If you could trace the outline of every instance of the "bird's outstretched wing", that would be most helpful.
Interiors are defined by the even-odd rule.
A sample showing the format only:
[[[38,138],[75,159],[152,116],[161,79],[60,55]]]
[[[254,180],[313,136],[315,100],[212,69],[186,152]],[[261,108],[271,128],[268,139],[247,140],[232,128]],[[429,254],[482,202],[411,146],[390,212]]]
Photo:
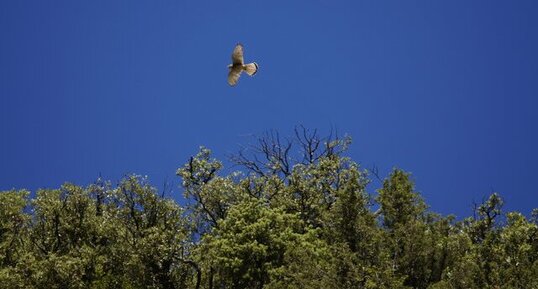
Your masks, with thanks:
[[[234,64],[238,64],[243,65],[244,60],[243,59],[243,47],[242,45],[238,43],[234,49],[232,55],[232,63]]]
[[[228,75],[228,81],[229,85],[233,86],[236,85],[240,77],[242,71],[242,67],[241,66],[237,66],[232,68],[231,68]]]

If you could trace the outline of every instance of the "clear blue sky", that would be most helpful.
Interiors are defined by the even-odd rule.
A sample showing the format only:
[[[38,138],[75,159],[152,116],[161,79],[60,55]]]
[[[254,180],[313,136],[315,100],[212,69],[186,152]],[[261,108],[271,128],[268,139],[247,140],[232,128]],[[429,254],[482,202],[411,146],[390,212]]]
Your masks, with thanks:
[[[298,124],[328,132],[331,126],[355,138],[349,154],[366,168],[376,165],[384,177],[395,166],[413,173],[418,188],[434,211],[470,215],[471,204],[496,190],[505,197],[508,210],[519,210],[527,214],[538,205],[536,178],[538,167],[538,3],[534,0],[508,1],[191,1],[70,1],[0,1],[0,189],[57,187],[66,181],[87,185],[100,175],[115,181],[130,172],[149,176],[152,183],[160,187],[165,179],[179,183],[174,171],[203,145],[213,149],[216,157],[223,159],[251,140],[244,136],[275,129],[286,135]],[[232,49],[238,41],[245,45],[245,59],[259,62],[260,71],[254,78],[242,77],[238,86],[232,88],[225,82]]]

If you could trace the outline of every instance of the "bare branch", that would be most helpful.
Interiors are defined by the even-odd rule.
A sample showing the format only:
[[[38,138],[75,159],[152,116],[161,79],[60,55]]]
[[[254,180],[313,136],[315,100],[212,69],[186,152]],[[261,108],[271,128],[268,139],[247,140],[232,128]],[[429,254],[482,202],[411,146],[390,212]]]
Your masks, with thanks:
[[[242,148],[239,153],[230,157],[231,161],[260,176],[275,175],[280,175],[285,178],[291,175],[294,165],[298,164],[309,165],[317,162],[322,158],[331,157],[343,153],[347,148],[350,142],[350,138],[346,137],[343,139],[338,138],[338,132],[331,129],[330,134],[324,138],[320,138],[317,129],[310,130],[301,125],[299,125],[294,128],[293,138],[282,138],[278,132],[271,130],[266,132],[256,139],[255,144]],[[298,144],[299,148],[298,154],[294,154],[292,150],[293,146]]]

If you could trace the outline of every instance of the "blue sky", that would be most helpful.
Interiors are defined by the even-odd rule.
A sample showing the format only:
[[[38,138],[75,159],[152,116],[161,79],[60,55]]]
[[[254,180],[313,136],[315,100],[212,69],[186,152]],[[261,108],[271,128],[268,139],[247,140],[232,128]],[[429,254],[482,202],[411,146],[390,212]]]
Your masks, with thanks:
[[[333,127],[355,139],[348,154],[366,168],[376,165],[384,177],[394,166],[412,172],[417,187],[433,210],[446,214],[470,215],[472,201],[479,201],[493,191],[499,191],[505,199],[507,209],[527,213],[538,204],[535,176],[538,171],[538,2],[534,1],[424,1],[53,1],[0,1],[0,189],[57,187],[66,181],[87,185],[99,176],[116,181],[127,173],[147,174],[154,185],[161,187],[164,180],[180,183],[174,172],[202,145],[210,147],[221,160],[252,140],[248,135],[275,129],[287,136],[298,123],[327,133]],[[227,65],[236,42],[244,43],[246,61],[257,61],[261,68],[254,78],[242,77],[238,86],[232,88],[226,83]]]

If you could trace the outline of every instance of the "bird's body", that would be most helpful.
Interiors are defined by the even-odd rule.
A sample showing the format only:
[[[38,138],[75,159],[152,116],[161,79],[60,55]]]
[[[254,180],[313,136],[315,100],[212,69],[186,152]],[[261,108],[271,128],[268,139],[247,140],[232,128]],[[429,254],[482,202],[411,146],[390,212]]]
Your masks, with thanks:
[[[244,64],[243,55],[243,47],[241,44],[237,44],[232,54],[232,64],[228,65],[229,72],[228,75],[228,83],[232,86],[236,85],[242,72],[245,71],[249,76],[253,76],[257,72],[258,68],[258,64],[254,62],[246,64]]]

